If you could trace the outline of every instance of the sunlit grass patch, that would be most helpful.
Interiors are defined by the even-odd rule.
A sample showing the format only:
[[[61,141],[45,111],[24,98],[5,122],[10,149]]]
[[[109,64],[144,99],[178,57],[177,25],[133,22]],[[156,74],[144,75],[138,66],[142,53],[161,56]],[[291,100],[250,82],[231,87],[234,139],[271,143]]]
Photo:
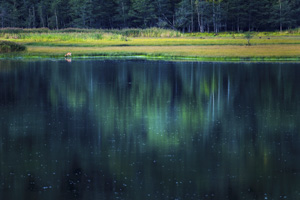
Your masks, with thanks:
[[[142,38],[144,37],[136,38],[129,38],[125,36],[114,34],[109,33],[101,34],[95,33],[91,34],[77,33],[72,33],[68,34],[64,33],[57,33],[53,34],[29,34],[31,35],[24,34],[20,36],[13,36],[5,40],[12,41],[22,43],[26,45],[47,46],[84,46],[88,47],[103,46],[173,46],[196,45],[246,45],[248,41],[243,38],[235,38],[237,39],[229,38],[183,38]],[[251,41],[251,45],[290,44],[300,44],[300,37],[259,37],[255,36]]]
[[[209,58],[214,57],[218,59],[227,57],[234,58],[265,58],[277,57],[284,58],[299,58],[299,54],[300,36],[296,30],[292,33],[265,32],[261,33],[254,33],[254,37],[251,40],[251,47],[246,46],[247,42],[243,33],[225,32],[216,34],[214,33],[200,33],[184,34],[171,30],[153,28],[151,29],[133,29],[113,30],[91,29],[68,29],[58,30],[40,29],[36,30],[18,29],[8,30],[4,29],[0,29],[0,39],[7,41],[18,42],[28,47],[28,53],[20,53],[24,56],[48,56],[59,57],[65,55],[66,52],[71,52],[75,56],[113,56],[120,55],[124,56],[133,55],[186,57]]]
[[[22,43],[26,45],[47,46],[79,46],[83,47],[120,46],[172,46],[195,45],[244,45],[248,42],[244,38],[244,33],[237,33],[225,32],[216,34],[212,33],[200,33],[182,34],[172,30],[152,28],[153,29],[127,29],[119,30],[85,29],[71,29],[55,30],[51,31],[47,29],[43,32],[43,28],[36,31],[24,29],[23,33],[21,29],[14,29],[10,31],[5,29],[0,29],[0,39],[10,41]],[[273,34],[270,32],[265,32],[261,33],[254,33],[254,36],[251,40],[251,45],[274,44],[300,44],[300,35],[293,34],[287,35],[282,35],[277,32]]]
[[[72,57],[83,56],[135,56],[139,55],[157,57],[163,57],[190,58],[194,59],[203,58],[214,58],[215,60],[230,59],[238,59],[253,58],[270,60],[277,59],[288,59],[292,58],[296,59],[300,59],[300,45],[273,45],[247,46],[240,46],[228,45],[218,46],[213,46],[140,46],[96,47],[55,47],[33,46],[29,46],[27,53],[17,54],[20,56],[60,57],[64,57],[66,52],[72,52]]]

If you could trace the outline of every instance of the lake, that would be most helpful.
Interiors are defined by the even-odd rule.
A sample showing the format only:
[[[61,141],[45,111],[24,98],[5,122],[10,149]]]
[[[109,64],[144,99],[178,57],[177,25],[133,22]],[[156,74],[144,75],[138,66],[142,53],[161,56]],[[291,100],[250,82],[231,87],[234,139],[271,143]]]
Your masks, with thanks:
[[[300,65],[291,63],[211,63],[128,60],[77,60],[70,62],[63,60],[26,61],[18,60],[0,60],[0,199],[11,200],[58,199],[77,199],[81,200],[102,199],[150,200],[155,199],[169,200],[244,199],[248,200],[259,199],[300,199]]]

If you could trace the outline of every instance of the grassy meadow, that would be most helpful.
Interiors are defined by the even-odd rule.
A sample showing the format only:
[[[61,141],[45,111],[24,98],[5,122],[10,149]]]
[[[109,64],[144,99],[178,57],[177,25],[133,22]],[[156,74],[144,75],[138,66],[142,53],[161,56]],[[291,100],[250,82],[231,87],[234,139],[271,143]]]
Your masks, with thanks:
[[[187,58],[197,60],[241,60],[245,59],[256,60],[300,60],[300,29],[297,29],[284,32],[270,32],[252,33],[254,37],[250,40],[251,45],[247,47],[247,41],[242,33],[227,32],[215,34],[216,33],[181,33],[177,31],[154,28],[150,29],[134,29],[112,30],[84,29],[66,29],[60,30],[38,29],[0,29],[0,41],[6,41],[18,43],[27,47],[27,51],[14,53],[1,53],[0,57],[59,57],[63,58],[66,52],[72,52],[72,57],[93,56],[136,56],[168,58]]]

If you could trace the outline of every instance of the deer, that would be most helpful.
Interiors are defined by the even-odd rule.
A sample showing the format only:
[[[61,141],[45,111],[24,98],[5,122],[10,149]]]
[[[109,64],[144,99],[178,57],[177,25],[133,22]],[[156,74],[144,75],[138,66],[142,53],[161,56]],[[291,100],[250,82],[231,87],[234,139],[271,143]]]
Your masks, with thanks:
[[[69,53],[65,54],[65,57],[71,56],[73,54],[71,52],[67,52]]]

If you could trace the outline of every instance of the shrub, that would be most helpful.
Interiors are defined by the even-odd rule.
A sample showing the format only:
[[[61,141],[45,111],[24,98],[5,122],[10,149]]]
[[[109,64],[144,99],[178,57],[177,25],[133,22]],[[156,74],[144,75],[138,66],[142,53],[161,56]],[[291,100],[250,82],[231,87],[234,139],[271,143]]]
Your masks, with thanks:
[[[103,34],[99,33],[97,33],[96,32],[95,37],[97,40],[102,40],[103,38]]]
[[[244,35],[244,37],[247,41],[247,45],[250,46],[251,44],[250,45],[250,41],[253,37],[255,35],[251,32],[245,32]]]
[[[14,52],[25,51],[26,49],[27,48],[23,45],[12,42],[6,41],[0,41],[0,53],[7,53]]]
[[[0,33],[16,34],[21,33],[46,33],[50,32],[50,29],[46,28],[38,28],[30,29],[14,28],[0,28]]]

